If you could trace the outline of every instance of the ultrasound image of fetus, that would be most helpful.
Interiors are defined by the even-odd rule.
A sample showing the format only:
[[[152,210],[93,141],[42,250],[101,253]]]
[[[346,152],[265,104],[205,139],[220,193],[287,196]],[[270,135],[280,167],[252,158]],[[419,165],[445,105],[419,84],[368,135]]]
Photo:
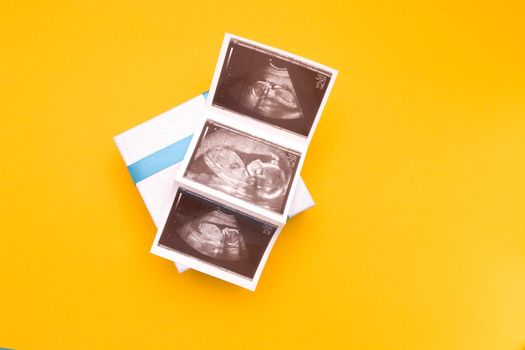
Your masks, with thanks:
[[[306,137],[310,137],[323,105],[329,91],[333,73],[316,64],[290,54],[263,47],[255,43],[248,42],[238,38],[230,38],[226,52],[221,56],[222,64],[219,77],[210,97],[212,106],[246,117],[251,118],[284,130]]]
[[[291,164],[286,152],[278,148],[223,128],[210,132],[201,142],[197,149],[194,159],[190,162],[186,175],[190,179],[252,203],[274,211],[281,211],[283,206],[295,164]]]
[[[202,254],[220,260],[227,260],[234,261],[248,259],[249,253],[235,216],[226,214],[217,209],[185,224],[182,228],[178,230],[179,236],[190,246]]]
[[[304,117],[294,88],[287,68],[282,68],[273,63],[270,58],[266,67],[257,72],[248,87],[243,92],[240,97],[240,103],[245,107],[255,112],[264,117],[275,119],[296,119]]]

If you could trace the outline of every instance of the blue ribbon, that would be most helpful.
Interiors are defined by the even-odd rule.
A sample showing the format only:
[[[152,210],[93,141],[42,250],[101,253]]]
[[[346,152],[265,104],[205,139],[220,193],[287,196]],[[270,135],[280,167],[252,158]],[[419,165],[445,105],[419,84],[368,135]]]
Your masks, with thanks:
[[[183,160],[191,141],[193,135],[190,135],[182,139],[155,152],[135,162],[127,167],[130,174],[135,184]],[[204,92],[203,95],[206,100],[208,96],[208,92]]]
[[[147,156],[128,166],[128,170],[135,184],[183,160],[183,159],[188,148],[193,135],[191,135],[182,139],[177,142],[159,150]]]

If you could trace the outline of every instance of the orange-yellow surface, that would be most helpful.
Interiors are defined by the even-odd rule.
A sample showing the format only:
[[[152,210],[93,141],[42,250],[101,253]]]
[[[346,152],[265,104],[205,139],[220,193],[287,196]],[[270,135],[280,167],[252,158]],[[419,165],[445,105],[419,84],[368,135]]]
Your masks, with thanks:
[[[522,350],[525,346],[525,11],[523,1],[394,1],[289,2],[277,1],[10,1],[0,0],[0,347],[23,349],[279,349],[467,349]],[[156,231],[111,137],[208,89],[225,31],[275,46],[339,69],[340,73],[314,138],[302,173],[317,203],[315,208],[291,220],[276,244],[255,294],[196,272],[179,275],[170,262],[148,253]]]

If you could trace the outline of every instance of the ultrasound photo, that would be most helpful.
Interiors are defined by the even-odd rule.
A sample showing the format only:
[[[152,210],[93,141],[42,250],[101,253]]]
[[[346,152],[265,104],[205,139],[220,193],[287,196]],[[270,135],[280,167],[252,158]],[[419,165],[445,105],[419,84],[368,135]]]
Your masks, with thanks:
[[[159,246],[199,260],[208,264],[247,278],[253,279],[263,255],[277,227],[233,210],[184,189],[179,188],[165,225],[158,242]]]
[[[236,38],[231,38],[224,59],[212,104],[217,107],[248,116],[307,137],[312,127],[332,77],[332,73],[283,54],[277,53]]]
[[[194,181],[274,212],[283,213],[286,202],[300,158],[300,154],[212,121],[207,121],[185,172],[184,177]]]

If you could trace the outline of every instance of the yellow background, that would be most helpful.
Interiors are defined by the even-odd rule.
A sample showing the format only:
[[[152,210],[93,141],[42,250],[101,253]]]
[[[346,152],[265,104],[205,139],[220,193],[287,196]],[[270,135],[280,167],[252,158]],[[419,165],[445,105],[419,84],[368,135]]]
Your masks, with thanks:
[[[522,1],[479,2],[423,1],[382,3],[364,1],[295,3],[279,1],[236,2],[164,1],[0,1],[0,346],[22,349],[87,349],[110,348],[141,349],[251,348],[444,349],[525,349],[525,57]],[[111,137],[201,93],[209,87],[222,39],[227,31],[275,46],[339,69],[340,73],[314,138],[302,173],[318,205],[290,221],[272,252],[255,294],[193,271],[179,276],[170,262],[148,253],[156,231]]]

